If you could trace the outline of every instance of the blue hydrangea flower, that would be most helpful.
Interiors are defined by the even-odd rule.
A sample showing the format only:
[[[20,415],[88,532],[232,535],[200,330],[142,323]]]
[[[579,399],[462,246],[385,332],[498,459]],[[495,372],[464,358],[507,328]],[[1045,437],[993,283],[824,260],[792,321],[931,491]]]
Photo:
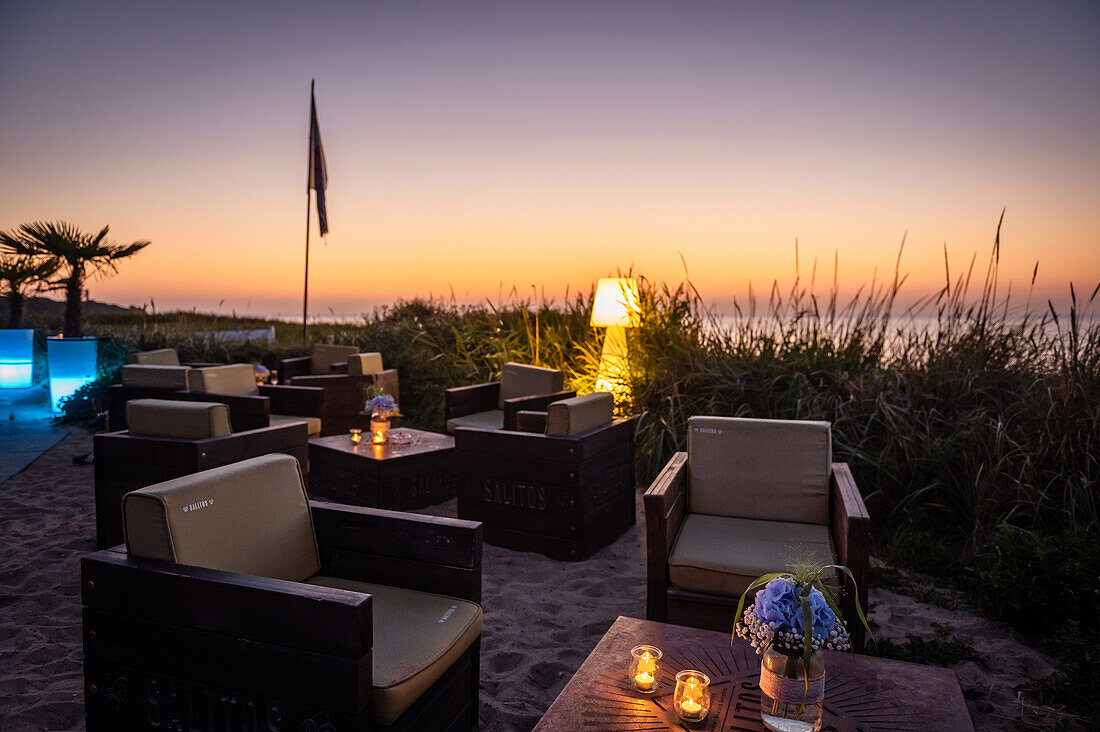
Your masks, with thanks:
[[[757,616],[778,631],[788,631],[792,629],[791,619],[797,604],[794,584],[789,578],[779,577],[770,581],[757,594],[755,600],[755,611]]]
[[[835,614],[829,606],[823,594],[815,588],[811,588],[809,597],[811,613],[812,635],[818,640],[823,641],[834,628],[836,618]],[[792,626],[798,632],[803,632],[803,615],[800,604],[793,609]]]

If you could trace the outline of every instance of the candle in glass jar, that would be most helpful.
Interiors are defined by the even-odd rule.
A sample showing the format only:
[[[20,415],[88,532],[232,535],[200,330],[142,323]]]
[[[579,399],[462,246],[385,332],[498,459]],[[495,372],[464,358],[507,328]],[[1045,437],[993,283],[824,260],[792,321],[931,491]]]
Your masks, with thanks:
[[[362,430],[357,428],[352,428],[349,433],[351,442],[356,445],[360,444],[362,437]]]
[[[652,693],[658,685],[657,674],[659,667],[659,660],[663,653],[654,646],[640,645],[631,650],[631,662],[629,673],[632,685],[635,690],[645,693]]]
[[[710,699],[709,688],[710,679],[704,674],[698,671],[690,670],[683,670],[676,675],[676,687],[674,693],[674,704],[677,712],[684,721],[700,721],[705,718],[709,710]]]

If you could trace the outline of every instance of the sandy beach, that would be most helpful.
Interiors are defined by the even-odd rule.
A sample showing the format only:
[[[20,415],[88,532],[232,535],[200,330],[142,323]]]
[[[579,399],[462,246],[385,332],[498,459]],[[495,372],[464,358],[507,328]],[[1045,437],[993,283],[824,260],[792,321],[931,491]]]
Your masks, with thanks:
[[[74,428],[65,438],[0,488],[0,730],[82,730],[83,705],[79,579],[79,557],[94,550],[93,467],[73,464],[74,457],[91,451],[91,433]],[[637,524],[614,544],[584,562],[568,563],[486,545],[484,552],[484,627],[482,643],[480,729],[494,731],[531,729],[618,615],[644,616],[644,521],[639,493]],[[932,637],[931,622],[951,625],[956,637],[977,649],[983,662],[966,661],[955,665],[977,730],[1012,730],[1018,714],[1034,715],[1013,689],[1028,676],[1050,674],[1052,662],[1021,642],[1011,630],[966,611],[927,605],[905,595],[871,589],[872,615],[878,636],[904,642],[907,633]],[[423,512],[455,516],[453,501]]]

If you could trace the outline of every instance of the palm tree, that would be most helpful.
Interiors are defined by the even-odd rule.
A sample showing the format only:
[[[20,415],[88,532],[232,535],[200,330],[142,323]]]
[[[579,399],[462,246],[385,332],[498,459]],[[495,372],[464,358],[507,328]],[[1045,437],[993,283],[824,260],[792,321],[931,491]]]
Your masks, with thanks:
[[[0,232],[0,245],[18,254],[47,257],[57,262],[60,273],[54,285],[56,289],[65,288],[66,304],[62,332],[67,337],[82,337],[82,294],[85,277],[117,272],[117,260],[131,256],[148,245],[150,241],[138,241],[127,244],[120,244],[107,240],[108,225],[94,235],[84,233],[74,226],[65,222],[37,222],[23,225],[13,233]]]
[[[17,329],[22,327],[23,312],[26,289],[39,286],[58,269],[58,264],[55,260],[19,255],[0,255],[0,284],[6,284],[6,287],[0,287],[0,294],[7,298],[9,306],[8,322],[5,327],[9,329]]]

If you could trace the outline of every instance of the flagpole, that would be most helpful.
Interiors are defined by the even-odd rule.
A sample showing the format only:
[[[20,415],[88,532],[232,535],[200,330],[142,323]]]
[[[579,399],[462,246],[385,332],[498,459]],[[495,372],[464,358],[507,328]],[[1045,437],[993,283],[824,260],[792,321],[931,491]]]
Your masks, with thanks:
[[[303,313],[302,336],[303,345],[307,345],[308,281],[310,205],[310,179],[313,163],[312,134],[309,134],[308,152],[307,177],[307,211],[305,245],[305,269],[303,303]],[[312,133],[312,110],[314,88],[314,80],[311,79],[311,101],[310,128]]]

